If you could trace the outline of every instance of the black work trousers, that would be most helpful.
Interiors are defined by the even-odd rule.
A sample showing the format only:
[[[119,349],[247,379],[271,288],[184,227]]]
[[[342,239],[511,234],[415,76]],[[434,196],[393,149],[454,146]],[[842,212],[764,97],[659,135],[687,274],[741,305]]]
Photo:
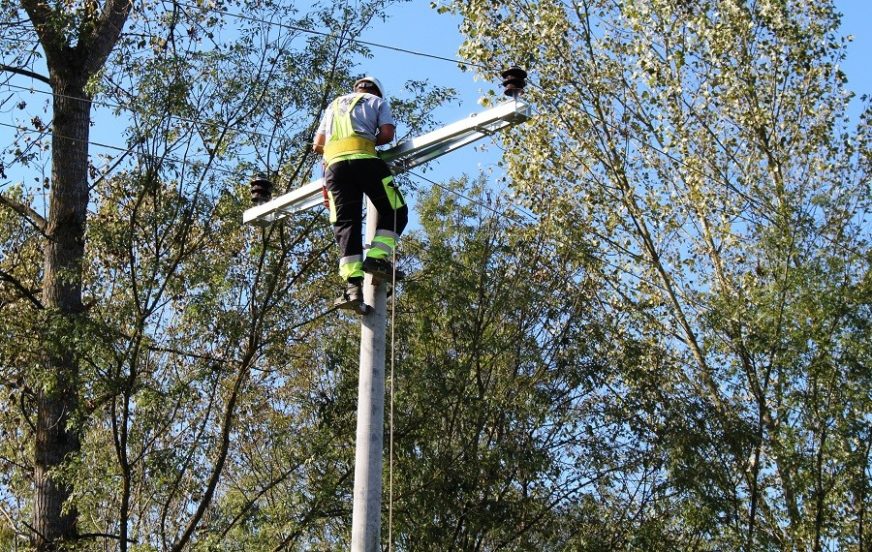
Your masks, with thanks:
[[[363,195],[366,195],[375,206],[377,219],[376,227],[379,234],[392,233],[399,237],[408,222],[408,209],[401,194],[393,182],[393,175],[385,163],[378,157],[335,161],[325,170],[325,180],[330,206],[330,217],[335,237],[340,248],[340,274],[345,278],[355,278],[363,275],[358,263],[363,261],[362,226]]]

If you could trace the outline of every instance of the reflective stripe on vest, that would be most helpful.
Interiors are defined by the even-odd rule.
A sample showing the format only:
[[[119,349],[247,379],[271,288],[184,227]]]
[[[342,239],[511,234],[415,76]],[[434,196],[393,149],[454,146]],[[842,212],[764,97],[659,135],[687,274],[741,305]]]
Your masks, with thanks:
[[[337,98],[332,104],[333,116],[330,140],[324,145],[324,161],[328,165],[337,160],[350,157],[359,158],[376,157],[375,145],[373,141],[354,133],[351,118],[351,113],[355,106],[365,95],[359,93],[352,101],[345,112],[341,111],[341,98]]]

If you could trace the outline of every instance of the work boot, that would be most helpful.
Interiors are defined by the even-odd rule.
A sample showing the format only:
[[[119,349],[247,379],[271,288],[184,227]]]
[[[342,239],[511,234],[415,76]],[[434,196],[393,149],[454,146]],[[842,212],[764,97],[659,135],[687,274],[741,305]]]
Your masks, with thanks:
[[[362,287],[360,281],[349,281],[341,297],[337,298],[334,302],[334,307],[342,309],[355,311],[364,314],[368,311],[368,306],[364,303]]]
[[[404,275],[402,271],[394,269],[394,265],[385,259],[367,258],[363,261],[363,268],[364,272],[371,274],[375,282],[391,282],[394,278],[398,281],[403,279]]]

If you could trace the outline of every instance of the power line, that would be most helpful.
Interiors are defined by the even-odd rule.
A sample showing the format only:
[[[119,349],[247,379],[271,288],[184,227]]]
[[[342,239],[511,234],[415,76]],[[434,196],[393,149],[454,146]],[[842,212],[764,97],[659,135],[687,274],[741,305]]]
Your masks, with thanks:
[[[333,32],[321,31],[287,23],[278,22],[212,7],[202,6],[177,1],[177,5],[201,11],[221,14],[237,19],[259,23],[272,27],[277,27],[326,38],[336,38]],[[346,38],[350,42],[371,47],[447,62],[471,68],[476,68],[491,71],[497,71],[501,69],[476,62],[472,62],[399,46],[353,38]],[[26,39],[13,39],[22,42],[30,42]]]
[[[219,13],[234,18],[263,24],[272,27],[277,27],[327,38],[336,37],[332,33],[246,15],[217,8],[195,5],[179,1],[178,5],[206,12]],[[459,65],[491,71],[500,71],[497,67],[466,61],[396,46],[353,38],[348,38],[350,42],[426,58],[449,62]],[[626,133],[627,137],[642,146],[686,169],[706,177],[711,176],[703,171],[689,165],[679,158],[649,143]],[[614,131],[623,134],[624,130],[588,111],[581,106],[575,105],[577,109],[585,112],[588,116]],[[554,103],[560,101],[559,95],[555,92],[550,92],[536,82],[529,80],[530,84],[552,98],[551,108],[559,111],[559,106]],[[727,181],[723,183],[751,204],[757,203]],[[217,123],[193,119],[188,119],[178,116],[171,116],[185,122],[221,126]],[[241,132],[264,137],[271,137],[267,134],[233,127],[227,127]],[[132,109],[103,101],[102,105],[132,111]],[[52,92],[30,89],[9,84],[7,86],[48,94]]]
[[[69,140],[74,140],[73,138],[52,132],[39,131],[39,130],[24,128],[20,126],[7,123],[0,122],[0,126],[11,128],[20,131],[18,132],[32,133],[38,133],[42,135],[41,139],[49,135],[55,136]],[[116,150],[121,152],[136,153],[133,149],[127,149],[117,146],[88,140],[88,144],[109,149]]]
[[[489,71],[499,71],[497,67],[484,65],[479,63],[465,61],[389,45],[351,38],[350,41],[360,44],[448,62]],[[289,29],[325,37],[334,36],[329,33],[281,23],[273,22],[267,20],[221,10],[205,8],[209,11],[216,11],[223,14],[241,19]],[[711,176],[700,170],[689,165],[679,158],[649,143],[627,133],[627,137],[640,145],[673,162],[689,170],[706,177]],[[623,133],[623,129],[589,112],[581,106],[574,106],[589,116],[614,131]],[[561,97],[555,92],[550,92],[534,81],[529,80],[530,84],[552,98],[551,108],[559,110],[559,106],[552,102],[559,102]],[[754,203],[753,199],[744,194],[726,181],[725,184],[747,201]],[[181,3],[180,5],[202,9],[197,6]]]
[[[120,152],[122,154],[132,154],[137,157],[142,158],[163,160],[184,165],[191,162],[186,159],[180,159],[172,156],[151,154],[137,150],[133,148],[126,148],[114,145],[89,140],[87,144]],[[49,135],[68,140],[73,140],[75,139],[53,132],[39,131],[25,128],[7,123],[0,122],[0,126],[12,128],[21,132],[34,134],[38,133],[42,135],[41,139]],[[234,176],[238,176],[239,172],[217,166],[211,166],[210,170]]]
[[[439,183],[412,171],[407,171],[412,175],[459,197],[492,213],[498,217],[510,223],[515,223],[517,220],[509,216],[506,211],[502,211],[491,206],[482,203],[466,196]],[[606,265],[624,274],[628,275],[657,289],[661,289],[659,284],[643,277],[620,266],[611,262],[604,257],[597,258]],[[512,212],[520,214],[533,223],[539,222],[535,216],[518,206],[511,203],[509,208]],[[597,237],[616,247],[613,240],[594,232]],[[448,261],[465,270],[471,269],[453,259]],[[572,249],[560,240],[555,240],[557,244]],[[626,252],[633,256],[634,254]]]
[[[368,46],[385,49],[427,58],[450,62],[460,65],[491,71],[500,71],[497,67],[432,54],[415,50],[379,43],[350,38],[349,41]],[[179,3],[183,6],[220,13],[236,18],[311,34],[324,37],[330,37],[335,36],[330,33],[244,15],[235,13],[220,9],[206,8],[189,4]],[[710,176],[703,171],[689,165],[679,158],[654,145],[633,136],[627,132],[627,137],[643,147],[649,149],[659,155],[686,169],[706,177]],[[614,131],[623,134],[624,130],[588,111],[581,106],[575,105],[577,109],[585,112],[588,116]],[[559,106],[552,103],[561,101],[559,95],[555,92],[550,92],[534,81],[529,80],[530,84],[552,98],[551,108],[559,111]],[[731,189],[738,194],[745,200],[753,204],[757,203],[728,182],[723,182]]]
[[[219,13],[237,19],[260,23],[272,27],[277,27],[327,38],[336,37],[332,33],[246,15],[232,12],[226,10],[183,3],[179,5],[205,12]],[[475,63],[396,46],[353,38],[348,38],[349,41],[359,44],[437,60],[449,62],[459,65],[492,71],[497,69],[480,63]],[[707,178],[711,175],[700,169],[689,165],[681,159],[646,141],[627,133],[627,138],[684,168]],[[583,111],[590,117],[610,129],[623,134],[625,130],[612,123],[592,113],[580,106],[576,105],[577,109]],[[539,89],[547,96],[551,96],[551,108],[559,111],[560,107],[554,103],[561,101],[558,93],[549,91],[535,81],[529,81],[532,86]],[[723,180],[724,184],[738,194],[746,201],[760,208],[756,201],[745,194],[727,181]],[[223,126],[216,123],[194,119],[189,119],[178,116],[173,116],[183,121],[195,124],[201,124]],[[228,128],[252,135],[269,136],[264,133],[228,126]],[[130,109],[103,101],[103,105],[124,109]],[[25,88],[7,84],[7,86],[30,90]],[[95,143],[95,145],[106,147],[110,146]],[[49,94],[49,92],[38,90],[37,92]]]
[[[460,60],[409,49],[351,38],[350,41],[360,44],[448,62],[489,71],[499,71],[498,68],[477,63]],[[180,3],[180,5],[203,10],[221,13],[236,18],[311,34],[324,37],[330,37],[335,36],[330,33],[272,21],[218,9],[206,8],[189,4]],[[703,171],[686,163],[681,159],[648,142],[627,133],[627,137],[643,147],[648,149],[682,167],[707,178],[711,176]],[[616,132],[623,133],[624,130],[592,113],[580,106],[574,106],[584,112],[590,117]],[[554,103],[560,101],[559,95],[555,92],[550,92],[539,84],[531,80],[530,84],[552,98],[551,108],[559,111],[559,106]],[[725,185],[760,210],[760,204],[724,180]]]
[[[223,14],[235,18],[277,27],[327,38],[336,38],[335,33],[320,31],[286,23],[277,22],[215,8],[200,6],[179,2],[178,5],[203,11]],[[353,38],[347,38],[348,41],[367,46],[448,62],[469,67],[474,67],[487,70],[492,69],[481,64],[410,49],[391,45]]]
[[[484,209],[489,211],[498,216],[510,222],[517,222],[509,217],[506,213],[486,204],[482,203],[446,186],[424,176],[414,171],[406,171],[411,175],[416,177],[442,189]],[[521,214],[532,222],[538,222],[533,214],[524,210],[519,206],[513,205],[513,211]]]
[[[83,100],[82,98],[44,90],[7,83],[0,83],[0,86],[4,86],[22,91],[81,101],[88,101],[95,105],[122,110],[131,113],[138,113],[134,108],[115,103],[102,100]],[[244,134],[266,138],[273,138],[270,134],[244,128],[234,125],[227,125],[212,121],[207,121],[202,119],[190,118],[178,115],[170,114],[166,114],[169,118],[196,125],[200,125],[209,126],[232,130]]]
[[[178,5],[206,12],[219,13],[234,18],[328,38],[336,37],[333,33],[303,27],[232,12],[223,9],[201,6],[180,2]],[[396,46],[353,38],[348,41],[363,45],[438,60],[489,71],[499,71],[495,67],[438,55]],[[689,165],[681,159],[648,142],[627,133],[626,136],[644,148],[648,149],[682,167],[707,178],[712,176],[697,168]],[[577,109],[584,112],[590,117],[616,132],[623,133],[623,129],[583,108],[583,106],[575,105]],[[559,111],[559,106],[554,103],[561,101],[557,92],[550,92],[534,81],[529,80],[530,84],[552,98],[551,108]],[[225,127],[217,123],[172,115],[170,116],[184,122]],[[227,126],[227,128],[247,134],[270,138],[269,134],[237,127]],[[724,180],[724,184],[759,209],[757,202]],[[133,111],[132,108],[106,102],[101,102],[104,106]],[[7,86],[47,94],[53,93],[26,88],[5,83]],[[57,95],[65,98],[70,96]]]
[[[223,9],[201,6],[180,2],[178,5],[206,12],[218,13],[237,19],[260,23],[272,27],[277,27],[327,38],[336,37],[332,33],[274,21],[232,12]],[[363,45],[441,61],[449,62],[459,65],[491,71],[499,70],[479,63],[470,62],[407,48],[353,38],[348,38],[348,41]],[[175,115],[170,114],[169,117],[183,122],[230,129],[245,134],[267,138],[273,138],[270,134],[244,128]],[[75,100],[82,100],[82,98],[67,95],[13,84],[6,82],[1,84],[13,89]],[[134,108],[103,100],[89,100],[92,104],[131,112],[135,112]],[[110,146],[93,143],[95,145],[106,147]]]

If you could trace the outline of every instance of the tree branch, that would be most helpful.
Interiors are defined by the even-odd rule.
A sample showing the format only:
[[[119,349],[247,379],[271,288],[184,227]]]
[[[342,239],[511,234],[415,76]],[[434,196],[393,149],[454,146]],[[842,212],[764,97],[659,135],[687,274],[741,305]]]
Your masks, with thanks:
[[[15,201],[0,193],[0,204],[6,205],[20,215],[25,218],[43,234],[45,233],[46,221],[41,215],[29,206]]]
[[[38,309],[42,310],[44,307],[40,300],[17,279],[10,274],[0,269],[0,281],[4,281],[9,283],[18,290],[21,295],[27,299]]]
[[[10,524],[12,529],[16,535],[27,536],[31,533],[35,534],[42,537],[42,534],[24,520],[20,520],[20,524],[26,528],[30,533],[24,532],[19,529],[14,519],[10,513],[0,504],[0,511]]]
[[[63,37],[56,32],[56,28],[51,22],[55,12],[49,7],[48,3],[40,0],[22,0],[21,5],[26,11],[31,21],[43,47],[46,57],[47,66],[51,67],[55,66],[62,51],[62,47],[64,43]]]
[[[120,540],[121,536],[108,533],[92,532],[94,533],[83,533],[76,536],[76,540],[91,539],[96,539],[100,538],[107,539]],[[132,539],[127,539],[126,542],[136,544],[136,540]]]
[[[23,68],[17,67],[12,66],[4,64],[0,64],[0,70],[25,76],[38,80],[51,86],[51,82],[49,78],[41,74]]]
[[[97,21],[92,35],[77,44],[77,50],[87,54],[84,58],[83,68],[85,75],[93,75],[103,67],[110,53],[116,44],[132,7],[132,0],[109,0],[105,5],[102,13]]]

